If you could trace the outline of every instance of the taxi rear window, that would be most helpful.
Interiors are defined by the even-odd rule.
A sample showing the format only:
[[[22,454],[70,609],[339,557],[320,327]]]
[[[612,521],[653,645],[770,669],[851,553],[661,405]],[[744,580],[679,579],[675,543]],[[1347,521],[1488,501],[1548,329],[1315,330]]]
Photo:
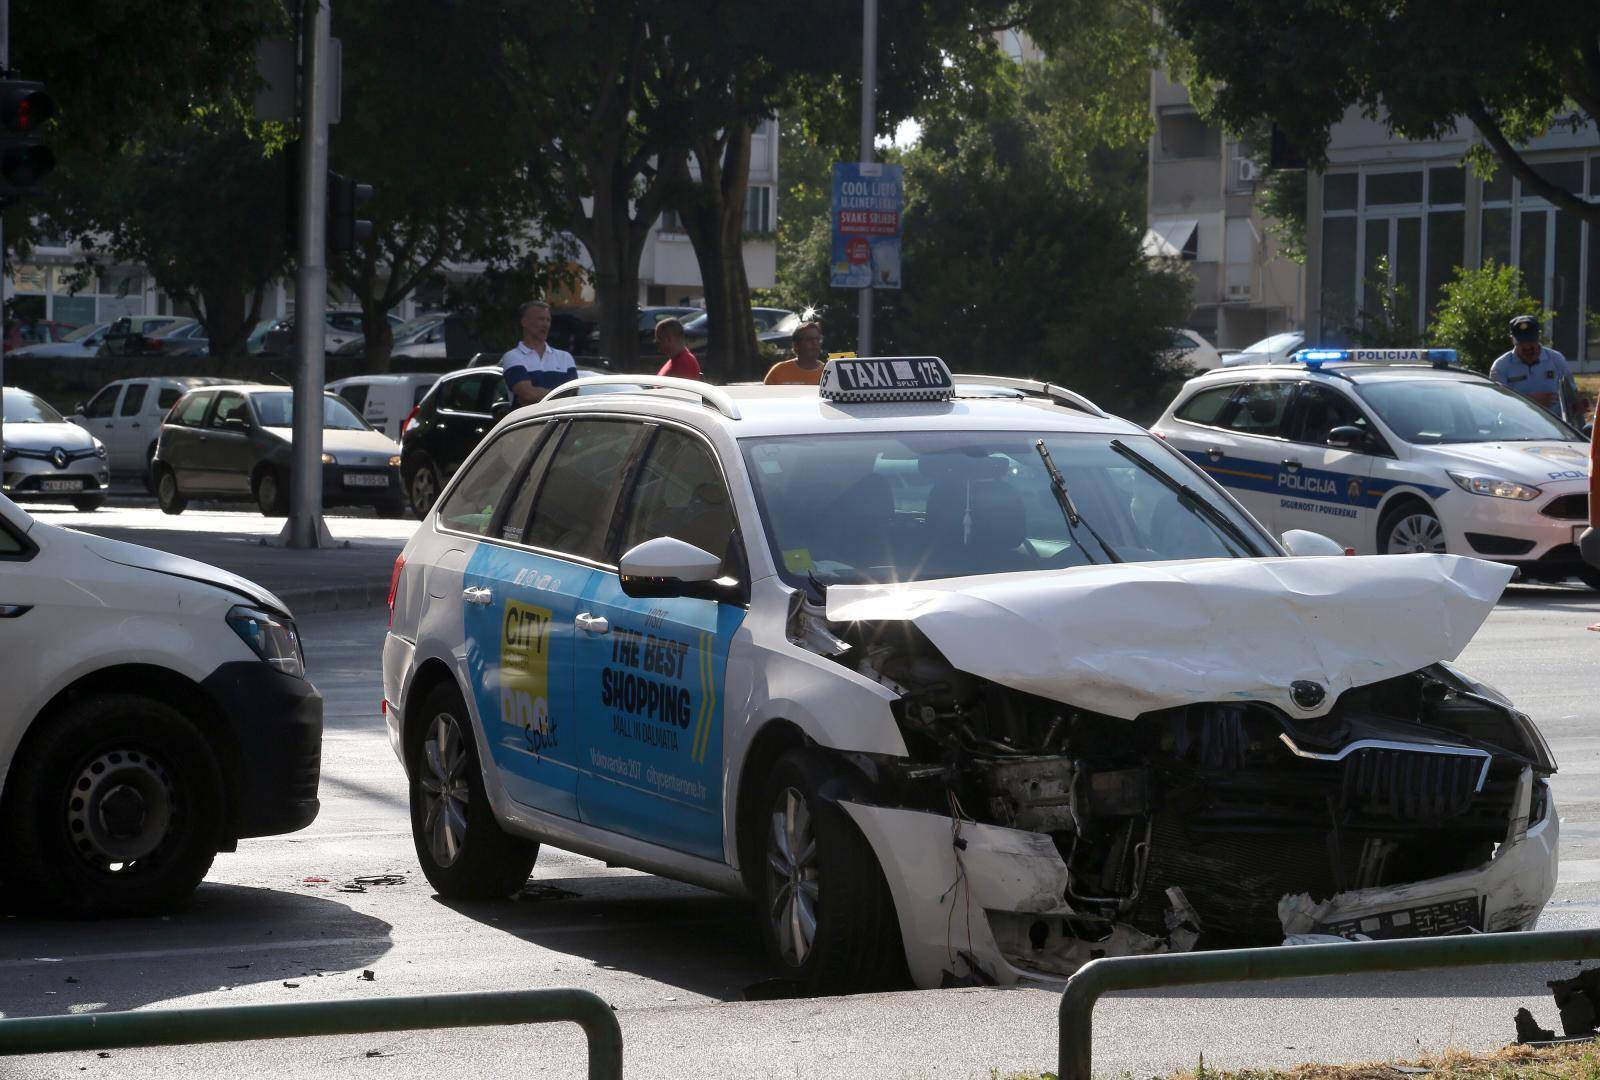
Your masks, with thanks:
[[[497,437],[472,462],[442,504],[439,513],[439,522],[443,527],[482,536],[487,535],[496,509],[513,489],[539,436],[545,431],[544,425],[530,424],[510,429]]]

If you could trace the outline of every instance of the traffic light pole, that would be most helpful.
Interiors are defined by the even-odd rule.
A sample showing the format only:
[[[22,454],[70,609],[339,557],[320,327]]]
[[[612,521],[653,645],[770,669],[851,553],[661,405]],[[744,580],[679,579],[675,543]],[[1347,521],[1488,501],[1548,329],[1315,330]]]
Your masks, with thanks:
[[[300,121],[298,257],[295,303],[297,373],[293,403],[293,440],[289,489],[290,513],[282,538],[286,546],[297,549],[332,545],[322,518],[322,448],[325,370],[326,248],[326,210],[328,162],[328,104],[326,84],[330,15],[329,0],[301,0],[301,28],[302,67]]]

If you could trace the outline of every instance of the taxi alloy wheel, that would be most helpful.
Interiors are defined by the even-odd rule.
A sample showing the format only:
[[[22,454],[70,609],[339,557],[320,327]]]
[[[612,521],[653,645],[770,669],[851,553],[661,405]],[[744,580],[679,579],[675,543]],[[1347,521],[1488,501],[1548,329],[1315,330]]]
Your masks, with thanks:
[[[776,965],[810,994],[853,993],[902,987],[906,980],[901,938],[893,901],[874,852],[838,800],[850,798],[862,781],[846,767],[812,749],[795,749],[780,755],[769,774],[759,813],[748,824],[753,834],[759,827],[760,874],[756,878],[764,940]]]
[[[224,837],[223,772],[207,740],[183,714],[167,704],[134,694],[86,694],[45,718],[20,753],[0,816],[0,856],[11,895],[29,909],[72,916],[133,916],[171,911],[191,894],[208,871]]]
[[[1403,511],[1389,521],[1387,531],[1387,540],[1384,546],[1385,553],[1393,554],[1414,553],[1445,553],[1446,547],[1442,526],[1438,518],[1431,512],[1419,506]]]
[[[418,706],[418,722],[408,725],[406,757],[410,782],[410,808],[414,847],[426,878],[442,898],[454,900],[489,900],[506,898],[521,889],[529,877],[538,852],[537,843],[509,835],[500,827],[486,796],[471,723],[464,702],[452,684],[437,685]]]

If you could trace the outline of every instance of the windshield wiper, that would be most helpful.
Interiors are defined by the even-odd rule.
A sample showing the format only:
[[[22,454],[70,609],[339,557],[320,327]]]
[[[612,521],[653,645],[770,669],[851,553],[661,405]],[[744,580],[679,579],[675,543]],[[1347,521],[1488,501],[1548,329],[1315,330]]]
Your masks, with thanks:
[[[1063,513],[1073,540],[1091,563],[1096,561],[1079,539],[1075,528],[1081,523],[1095,540],[1113,563],[1124,561],[1103,539],[1093,527],[1077,510],[1072,500],[1064,478],[1055,465],[1043,438],[1036,440],[1035,447],[1048,473],[1055,498]]]
[[[1110,443],[1111,448],[1178,495],[1181,502],[1192,510],[1197,510],[1212,523],[1222,529],[1248,552],[1257,549],[1240,528],[1190,487],[1167,474],[1119,439],[1113,439]]]

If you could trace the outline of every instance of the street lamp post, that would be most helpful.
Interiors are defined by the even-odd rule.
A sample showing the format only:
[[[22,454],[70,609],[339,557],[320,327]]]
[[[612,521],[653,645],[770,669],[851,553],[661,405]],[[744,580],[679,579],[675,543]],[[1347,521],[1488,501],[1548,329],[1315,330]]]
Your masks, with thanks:
[[[874,162],[877,31],[877,0],[863,0],[863,72],[862,83],[859,160],[863,165]],[[858,298],[858,355],[867,356],[872,355],[872,282],[869,274],[868,284],[860,290]]]

